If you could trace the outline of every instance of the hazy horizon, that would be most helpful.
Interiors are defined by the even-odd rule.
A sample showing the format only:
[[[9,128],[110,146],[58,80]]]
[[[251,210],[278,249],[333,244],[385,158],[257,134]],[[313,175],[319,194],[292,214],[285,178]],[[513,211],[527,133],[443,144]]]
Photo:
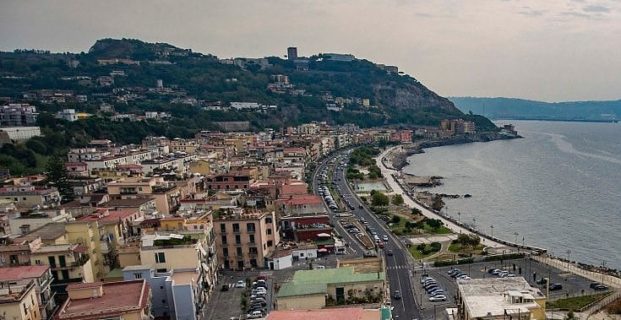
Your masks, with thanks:
[[[29,49],[44,49],[56,52],[85,52],[97,40],[103,38],[133,38],[151,42],[163,42],[220,57],[247,57],[284,56],[287,46],[297,46],[300,55],[307,56],[322,52],[336,52],[349,53],[374,62],[397,66],[442,96],[509,97],[550,102],[594,100],[618,100],[621,96],[621,59],[616,59],[615,53],[621,51],[621,2],[617,0],[554,0],[545,2],[530,0],[473,0],[465,2],[455,0],[429,1],[387,0],[383,1],[361,0],[275,0],[253,1],[246,0],[214,1],[185,0],[172,2],[162,0],[110,1],[54,0],[44,2],[5,0],[0,5],[0,50]]]

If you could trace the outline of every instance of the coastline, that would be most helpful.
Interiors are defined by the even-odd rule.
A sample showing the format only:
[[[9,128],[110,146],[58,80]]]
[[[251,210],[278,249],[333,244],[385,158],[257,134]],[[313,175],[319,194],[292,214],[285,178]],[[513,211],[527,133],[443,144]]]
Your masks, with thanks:
[[[515,248],[519,250],[531,251],[530,257],[553,266],[559,267],[573,273],[582,275],[597,282],[597,277],[604,275],[608,278],[607,282],[618,288],[621,288],[621,271],[615,269],[583,263],[578,261],[570,261],[562,257],[553,256],[544,248],[539,248],[511,242],[490,236],[483,232],[461,223],[453,218],[436,211],[415,200],[399,180],[403,168],[408,165],[407,158],[415,154],[424,153],[424,148],[438,147],[440,146],[509,139],[522,138],[520,135],[513,137],[505,137],[501,139],[478,140],[472,139],[457,139],[433,141],[423,141],[409,145],[400,145],[386,149],[376,160],[383,174],[385,170],[388,175],[384,175],[388,183],[392,186],[394,182],[393,190],[404,195],[406,200],[410,200],[416,207],[420,209],[424,208],[423,213],[431,213],[435,218],[439,218],[445,222],[451,222],[446,226],[454,232],[461,233],[464,229],[468,233],[475,234],[486,240],[486,245],[493,244],[497,247],[502,246]]]
[[[400,171],[409,164],[407,158],[415,154],[425,153],[424,149],[429,148],[451,145],[455,145],[479,142],[488,142],[498,140],[504,140],[519,139],[524,137],[517,135],[514,136],[510,135],[505,135],[495,132],[490,132],[488,133],[480,133],[472,135],[464,135],[452,137],[447,139],[431,140],[424,140],[416,141],[411,144],[402,146],[401,151],[392,154],[392,166],[395,170]]]

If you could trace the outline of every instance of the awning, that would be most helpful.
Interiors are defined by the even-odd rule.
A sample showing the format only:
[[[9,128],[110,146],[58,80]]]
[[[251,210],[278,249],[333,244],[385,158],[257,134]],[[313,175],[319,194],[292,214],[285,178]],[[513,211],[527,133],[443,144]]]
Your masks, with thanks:
[[[328,249],[322,248],[323,249],[318,249],[317,252],[323,253],[328,252]]]
[[[329,237],[332,235],[325,233],[320,233],[316,236],[321,237]]]

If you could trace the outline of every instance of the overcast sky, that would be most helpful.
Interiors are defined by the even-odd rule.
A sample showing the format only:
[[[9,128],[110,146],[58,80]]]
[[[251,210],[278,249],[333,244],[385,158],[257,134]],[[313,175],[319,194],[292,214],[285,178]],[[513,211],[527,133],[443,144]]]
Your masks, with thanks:
[[[168,43],[221,57],[284,55],[287,46],[297,46],[300,55],[309,55],[321,52],[346,52],[380,63],[395,65],[443,96],[499,96],[529,98],[549,101],[621,99],[621,0],[312,0],[111,0],[99,1],[77,0],[0,0],[0,50],[12,50],[16,48],[33,48],[75,52],[86,51],[98,39],[106,37],[120,38],[124,37]]]

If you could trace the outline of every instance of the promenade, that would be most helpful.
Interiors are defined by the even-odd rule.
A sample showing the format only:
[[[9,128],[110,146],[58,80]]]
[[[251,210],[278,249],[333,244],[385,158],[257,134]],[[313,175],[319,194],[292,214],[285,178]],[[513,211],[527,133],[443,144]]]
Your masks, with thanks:
[[[483,244],[488,247],[495,248],[512,248],[512,247],[488,238],[483,235],[476,233],[453,222],[429,209],[413,199],[402,187],[394,177],[400,173],[383,161],[381,161],[397,148],[401,148],[401,146],[395,146],[387,149],[375,158],[377,164],[380,169],[383,176],[388,184],[394,192],[402,195],[404,199],[404,203],[409,207],[419,209],[423,215],[428,218],[438,219],[442,221],[446,227],[450,229],[452,232],[460,234],[473,234],[481,236]]]

